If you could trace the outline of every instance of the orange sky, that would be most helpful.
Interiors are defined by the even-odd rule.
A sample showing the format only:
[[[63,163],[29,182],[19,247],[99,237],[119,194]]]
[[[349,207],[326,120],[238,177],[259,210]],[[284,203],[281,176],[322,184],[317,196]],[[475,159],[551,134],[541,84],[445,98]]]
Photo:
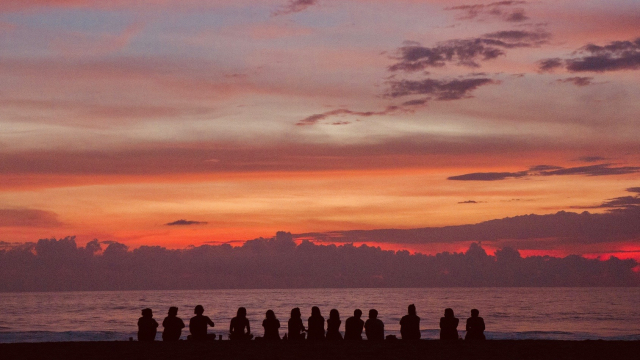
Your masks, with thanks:
[[[640,165],[640,42],[637,28],[640,12],[635,1],[573,1],[496,3],[491,1],[316,1],[309,5],[287,0],[242,1],[128,2],[26,0],[2,2],[0,12],[0,241],[11,243],[31,242],[40,238],[76,235],[80,245],[93,239],[119,241],[131,246],[160,245],[172,248],[273,236],[279,230],[302,233],[389,228],[406,229],[470,224],[528,214],[553,214],[559,211],[606,213],[614,209],[635,209]],[[534,239],[518,249],[524,254],[581,254],[592,257],[613,255],[640,259],[639,236],[624,234],[619,241],[567,244]],[[464,250],[470,242],[449,243],[445,238],[440,244],[388,243],[382,247],[431,253]],[[550,58],[558,63],[547,71],[541,65]],[[620,197],[625,205],[599,206]],[[166,225],[179,220],[191,221],[192,225]],[[476,173],[463,180],[448,179]]]

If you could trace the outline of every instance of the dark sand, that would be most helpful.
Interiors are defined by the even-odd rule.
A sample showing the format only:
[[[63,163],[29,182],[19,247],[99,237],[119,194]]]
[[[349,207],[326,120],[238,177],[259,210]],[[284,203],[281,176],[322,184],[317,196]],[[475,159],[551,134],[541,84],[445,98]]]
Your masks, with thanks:
[[[427,340],[407,343],[400,340],[374,344],[364,341],[357,343],[311,343],[307,342],[297,343],[282,342],[272,343],[257,341],[234,343],[227,341],[216,341],[204,343],[181,341],[176,343],[104,342],[32,343],[0,344],[0,360],[23,359],[111,359],[122,360],[155,359],[201,359],[224,360],[247,359],[251,360],[320,359],[334,360],[345,359],[423,359],[427,360],[444,359],[575,359],[640,359],[640,341],[587,341],[499,340],[471,343],[461,341],[456,343],[443,343],[439,341]]]

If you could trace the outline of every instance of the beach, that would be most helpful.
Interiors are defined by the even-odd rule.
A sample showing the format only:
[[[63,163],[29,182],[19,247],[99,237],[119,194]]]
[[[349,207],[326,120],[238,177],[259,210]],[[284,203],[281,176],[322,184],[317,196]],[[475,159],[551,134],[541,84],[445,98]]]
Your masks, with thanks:
[[[582,359],[634,359],[640,354],[640,341],[567,341],[545,340],[499,340],[479,342],[463,342],[445,343],[435,340],[424,340],[409,342],[397,340],[373,344],[366,341],[356,342],[306,342],[294,343],[282,341],[274,343],[262,341],[235,342],[227,341],[215,341],[196,343],[190,341],[141,343],[136,341],[102,342],[17,343],[9,344],[0,344],[0,353],[3,359],[47,360],[62,359],[116,359],[120,360],[139,359],[204,359],[229,360],[246,359],[250,360],[321,359],[474,359]]]

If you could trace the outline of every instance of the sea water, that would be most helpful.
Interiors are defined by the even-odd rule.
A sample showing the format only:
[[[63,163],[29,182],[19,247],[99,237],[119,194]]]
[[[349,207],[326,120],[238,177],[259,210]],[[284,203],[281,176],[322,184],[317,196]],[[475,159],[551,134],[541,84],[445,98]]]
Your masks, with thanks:
[[[259,336],[263,334],[262,322],[268,309],[272,309],[281,323],[280,333],[284,336],[291,309],[299,306],[305,319],[310,316],[311,306],[318,306],[326,320],[330,309],[338,309],[342,321],[341,332],[346,320],[356,308],[362,309],[365,321],[369,309],[376,308],[384,324],[386,335],[399,335],[399,322],[410,304],[416,304],[423,339],[436,339],[439,335],[438,324],[445,308],[452,308],[460,320],[459,335],[464,336],[464,324],[472,308],[477,308],[485,321],[487,339],[546,339],[569,340],[601,339],[612,340],[640,340],[640,288],[431,288],[367,289],[319,289],[163,291],[57,292],[47,293],[0,293],[0,342],[100,341],[127,340],[131,337],[136,338],[137,322],[142,308],[151,308],[157,321],[161,323],[171,305],[179,307],[179,315],[187,324],[197,304],[204,305],[205,312],[216,324],[209,332],[228,338],[229,323],[239,306],[245,306],[253,335]],[[186,338],[189,329],[183,329],[182,338]],[[161,339],[161,324],[156,338]]]

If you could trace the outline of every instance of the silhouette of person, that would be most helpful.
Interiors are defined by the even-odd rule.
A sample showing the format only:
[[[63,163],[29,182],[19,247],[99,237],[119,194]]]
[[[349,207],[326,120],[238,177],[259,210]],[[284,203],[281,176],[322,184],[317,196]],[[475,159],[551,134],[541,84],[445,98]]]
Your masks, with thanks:
[[[458,340],[458,336],[457,327],[460,319],[455,318],[453,310],[450,308],[446,308],[444,312],[444,317],[441,317],[440,322],[440,340]]]
[[[254,337],[250,332],[250,328],[249,321],[246,316],[246,310],[243,306],[237,309],[237,316],[231,319],[229,331],[230,335],[229,334],[230,340],[249,340]]]
[[[344,340],[362,340],[362,333],[364,325],[364,321],[361,318],[362,312],[359,308],[354,311],[354,316],[348,318],[345,323],[345,335]]]
[[[268,310],[266,313],[266,317],[263,321],[262,325],[264,329],[264,340],[280,340],[279,332],[280,324],[279,320],[277,319],[273,310]]]
[[[300,340],[304,340],[305,336],[304,332],[306,331],[301,318],[301,313],[300,309],[296,307],[291,310],[291,314],[290,318],[288,322],[288,340],[292,340],[295,341]]]
[[[201,341],[207,339],[207,325],[214,327],[214,324],[208,316],[203,316],[204,310],[203,305],[197,305],[194,310],[195,316],[191,318],[189,324],[189,328],[191,335],[191,339]]]
[[[420,329],[420,319],[416,313],[416,308],[414,304],[408,305],[408,314],[402,317],[400,323],[401,329],[400,329],[402,340],[419,340],[421,336]]]
[[[148,342],[149,341],[154,341],[157,331],[158,324],[153,317],[152,311],[150,308],[146,308],[141,311],[142,317],[139,318],[138,323],[138,341]]]
[[[485,326],[483,318],[479,316],[479,310],[475,309],[471,309],[471,317],[467,319],[466,326],[466,331],[465,340],[487,340],[484,334]]]
[[[308,320],[308,331],[307,329],[308,336],[308,340],[323,340],[325,337],[325,328],[324,330],[325,320],[321,315],[320,310],[316,305],[312,309],[312,313]]]
[[[326,340],[342,340],[343,338],[339,330],[341,323],[340,317],[339,313],[337,309],[331,309],[329,318],[327,321],[327,325]]]
[[[369,319],[365,322],[364,326],[366,335],[368,340],[375,341],[384,341],[384,325],[382,321],[377,319],[378,311],[372,308],[369,312]]]
[[[179,318],[177,317],[178,309],[177,307],[170,307],[168,312],[168,316],[164,319],[162,324],[164,329],[162,336],[163,341],[178,341],[181,335],[181,331],[185,326],[184,322]]]

